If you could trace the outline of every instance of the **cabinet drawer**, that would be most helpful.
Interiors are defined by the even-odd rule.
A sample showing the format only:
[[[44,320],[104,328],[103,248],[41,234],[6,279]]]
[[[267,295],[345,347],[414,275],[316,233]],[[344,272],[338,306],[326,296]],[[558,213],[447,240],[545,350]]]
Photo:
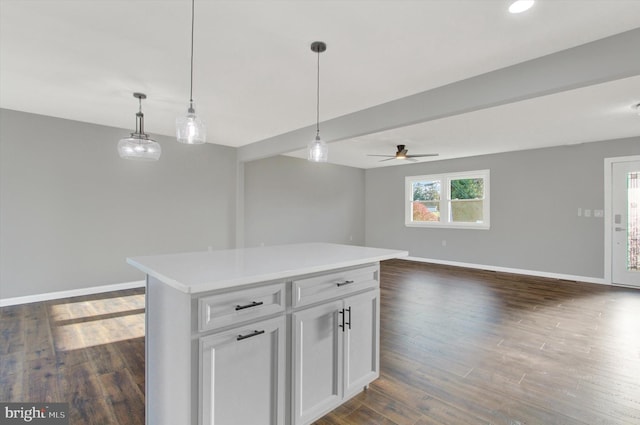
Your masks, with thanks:
[[[379,286],[378,277],[378,266],[369,266],[361,268],[349,270],[303,279],[293,280],[293,291],[292,302],[294,307],[298,307],[308,305],[348,294],[369,288],[376,288]]]
[[[285,311],[285,282],[271,285],[201,298],[198,302],[199,316],[199,331],[211,330],[242,323],[277,313]]]

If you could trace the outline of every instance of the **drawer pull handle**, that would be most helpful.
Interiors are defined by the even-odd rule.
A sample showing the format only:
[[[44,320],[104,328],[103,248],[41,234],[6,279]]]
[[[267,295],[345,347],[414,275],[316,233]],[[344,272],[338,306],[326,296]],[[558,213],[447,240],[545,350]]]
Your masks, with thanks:
[[[260,335],[265,333],[265,331],[264,330],[260,331],[257,330],[247,335],[238,335],[237,340],[238,341],[244,340],[252,337]]]
[[[337,283],[338,288],[339,287],[354,283],[354,281],[352,280],[346,280],[343,282]]]
[[[240,306],[242,305],[237,305],[235,308],[236,311],[254,307],[258,306],[263,305],[263,302],[257,302],[255,301],[251,303],[246,305]]]

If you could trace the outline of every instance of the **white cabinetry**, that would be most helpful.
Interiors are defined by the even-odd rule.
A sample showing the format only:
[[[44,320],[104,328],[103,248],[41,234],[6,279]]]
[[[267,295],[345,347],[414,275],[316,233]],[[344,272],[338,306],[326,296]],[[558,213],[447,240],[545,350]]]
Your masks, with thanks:
[[[359,392],[379,376],[379,261],[408,255],[403,251],[330,244],[297,244],[280,246],[163,255],[131,258],[127,261],[147,274],[146,299],[146,423],[151,425],[308,425]]]
[[[292,318],[293,336],[293,425],[307,425],[359,392],[379,375],[379,291],[376,280],[369,280],[377,277],[377,267],[375,273],[364,281],[358,277],[369,276],[360,270],[345,280],[335,279],[333,292],[327,291],[326,297],[337,296],[343,289],[341,283],[354,282],[352,288],[360,286],[366,288],[376,287],[359,294],[336,300],[328,301],[319,305],[294,311]],[[319,280],[328,281],[325,277],[306,280],[311,285],[317,285]]]
[[[201,425],[283,425],[285,418],[285,388],[286,334],[285,317],[278,317],[273,319],[261,321],[224,332],[200,338]]]
[[[294,351],[293,365],[294,384],[293,392],[294,414],[294,424],[308,423],[340,403],[343,397],[342,369],[343,363],[341,356],[343,343],[343,336],[339,325],[343,317],[338,317],[343,305],[343,301],[336,301],[307,309],[293,314],[294,339],[293,343]]]
[[[345,308],[349,308],[347,318],[350,324],[344,334],[345,341],[344,346],[344,398],[347,399],[358,393],[371,382],[379,377],[379,290],[373,290],[359,295],[353,296],[345,300]]]

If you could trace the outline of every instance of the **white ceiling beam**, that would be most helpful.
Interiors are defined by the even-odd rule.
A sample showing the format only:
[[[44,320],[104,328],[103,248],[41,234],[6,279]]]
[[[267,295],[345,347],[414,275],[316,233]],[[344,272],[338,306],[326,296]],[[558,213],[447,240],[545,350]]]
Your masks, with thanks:
[[[492,107],[624,78],[640,75],[640,55],[637,50],[640,45],[640,28],[639,28],[569,49],[419,93],[325,121],[321,123],[321,136],[328,143]],[[303,149],[315,137],[315,124],[240,147],[237,155],[241,163]]]

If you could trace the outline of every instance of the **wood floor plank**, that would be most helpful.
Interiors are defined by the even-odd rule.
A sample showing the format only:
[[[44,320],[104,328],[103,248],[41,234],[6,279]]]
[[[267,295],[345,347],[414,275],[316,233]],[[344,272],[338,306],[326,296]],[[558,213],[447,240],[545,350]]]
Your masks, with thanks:
[[[24,326],[24,321],[21,315],[19,315],[20,310],[13,310],[12,314],[4,314],[5,318],[0,320],[0,355],[14,353],[18,352],[24,354],[25,349]]]
[[[91,362],[96,373],[100,375],[123,369],[127,366],[116,344],[104,344],[102,345],[98,345],[87,347],[85,351],[90,362]]]
[[[432,424],[438,425],[439,424],[445,425],[449,424],[486,425],[490,423],[479,421],[478,416],[473,416],[429,395],[420,389],[399,381],[390,375],[383,374],[378,380],[371,385],[374,389],[381,391],[382,393],[391,395],[416,411],[420,412],[420,418],[417,423],[427,421]]]
[[[365,424],[388,425],[400,425],[395,422],[373,410],[368,407],[363,405],[361,406],[345,418],[346,424]]]
[[[144,412],[144,394],[142,394],[133,379],[127,368],[122,370],[100,375],[100,379],[107,394],[107,398],[112,407],[116,417],[121,424],[127,423],[133,425],[144,425],[144,415],[140,415],[140,412]]]
[[[420,413],[410,407],[402,400],[388,396],[374,389],[371,389],[363,393],[362,404],[375,411],[399,425],[412,425],[421,417]]]
[[[92,399],[83,397],[82,395],[77,395],[70,400],[69,417],[70,415],[70,424],[95,425],[104,425],[109,424],[120,425],[125,423],[119,421],[114,414],[111,406],[107,399],[103,398],[98,398]]]
[[[56,366],[56,362],[55,358],[38,357],[26,363],[27,381],[25,397],[26,401],[49,402],[57,402],[63,399],[63,392],[61,388]]]
[[[113,345],[118,351],[127,369],[130,371],[134,381],[138,386],[143,395],[145,392],[145,346],[144,337],[137,337],[139,338],[128,339],[116,342]]]
[[[24,372],[7,375],[3,375],[0,379],[0,401],[8,401],[6,402],[26,400],[27,399],[26,390],[24,386],[27,381],[26,376],[27,372],[23,371]]]
[[[102,391],[98,377],[91,362],[86,362],[81,364],[76,365],[66,368],[60,379],[61,390],[70,396],[74,399],[78,398],[91,399],[102,397]]]

